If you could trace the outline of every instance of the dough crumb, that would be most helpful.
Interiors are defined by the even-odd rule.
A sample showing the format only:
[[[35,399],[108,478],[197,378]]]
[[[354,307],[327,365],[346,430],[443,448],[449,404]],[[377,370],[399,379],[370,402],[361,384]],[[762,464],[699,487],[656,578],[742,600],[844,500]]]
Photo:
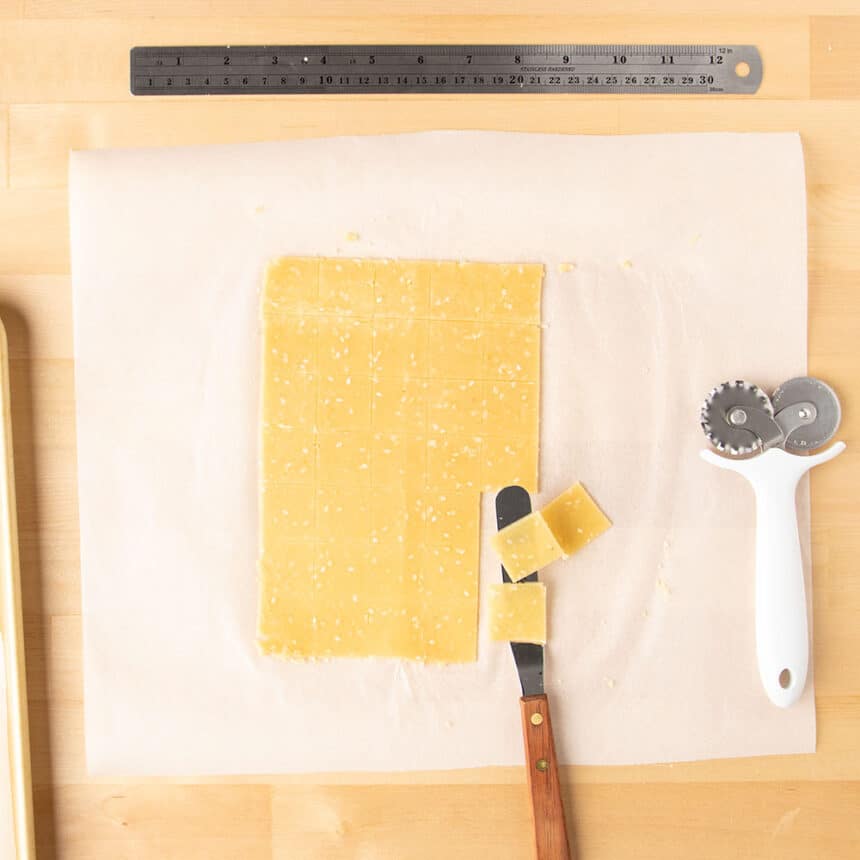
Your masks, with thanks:
[[[695,246],[701,241],[702,235],[701,233],[697,233],[692,237],[690,245]]]
[[[621,264],[621,268],[628,270],[633,268],[633,262],[629,259],[624,259]]]
[[[643,610],[641,614],[643,618],[645,618],[649,617],[649,613],[647,609],[645,610]]]
[[[255,206],[254,213],[258,215],[263,214],[265,211],[265,206],[261,205]]]
[[[561,273],[568,273],[574,271],[577,267],[575,262],[561,262],[558,266],[558,271]]]
[[[350,242],[354,242],[360,240],[360,234],[354,231],[350,231],[346,233],[346,240]]]
[[[668,596],[672,593],[670,588],[662,577],[657,577],[656,581],[657,587],[661,590]]]
[[[614,679],[608,677],[604,677],[604,682],[606,686],[610,689],[614,688],[616,683]]]

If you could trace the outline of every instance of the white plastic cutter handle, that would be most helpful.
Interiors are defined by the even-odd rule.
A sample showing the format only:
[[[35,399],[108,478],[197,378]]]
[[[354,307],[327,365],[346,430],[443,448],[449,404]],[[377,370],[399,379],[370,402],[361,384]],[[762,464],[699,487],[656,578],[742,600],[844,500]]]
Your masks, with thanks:
[[[775,705],[785,708],[797,701],[805,688],[809,658],[809,639],[803,569],[797,522],[795,494],[799,480],[810,469],[839,455],[846,448],[844,443],[838,442],[822,453],[810,456],[793,455],[780,448],[772,448],[760,455],[741,460],[720,456],[710,450],[701,451],[701,456],[710,464],[742,474],[753,486],[756,496],[756,644],[760,677],[767,695]]]

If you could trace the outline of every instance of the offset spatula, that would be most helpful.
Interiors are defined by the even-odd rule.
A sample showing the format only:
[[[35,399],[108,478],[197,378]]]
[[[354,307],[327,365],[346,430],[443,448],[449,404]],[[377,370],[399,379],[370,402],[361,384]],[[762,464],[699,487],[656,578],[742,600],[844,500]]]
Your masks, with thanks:
[[[511,647],[519,676],[523,695],[520,700],[528,782],[531,796],[537,860],[571,860],[572,856],[568,842],[548,701],[544,688],[543,674],[544,650],[542,645],[512,642]],[[531,513],[531,502],[528,492],[520,486],[508,486],[496,495],[496,515],[498,530]],[[538,578],[535,572],[520,581],[536,582]],[[503,582],[512,582],[507,572],[502,566]]]

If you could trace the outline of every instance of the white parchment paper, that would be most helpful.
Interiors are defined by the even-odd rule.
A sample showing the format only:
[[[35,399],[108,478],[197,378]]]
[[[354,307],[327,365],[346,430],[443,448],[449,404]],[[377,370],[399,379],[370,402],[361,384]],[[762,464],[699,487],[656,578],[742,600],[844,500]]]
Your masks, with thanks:
[[[581,479],[615,522],[613,529],[577,556],[546,569],[551,618],[546,672],[560,756],[564,763],[625,763],[812,751],[815,737],[812,682],[798,705],[784,712],[769,704],[757,680],[753,624],[753,498],[743,481],[700,462],[699,405],[712,384],[739,376],[769,387],[806,370],[806,247],[803,161],[797,135],[688,135],[615,138],[446,132],[218,147],[73,153],[71,163],[71,219],[76,351],[87,759],[95,774],[203,774],[441,769],[522,763],[517,679],[508,647],[488,642],[482,624],[479,662],[464,666],[433,666],[390,660],[289,663],[258,656],[254,645],[257,532],[258,292],[266,260],[285,253],[545,262],[541,502]],[[485,537],[493,528],[492,499],[485,500],[481,603],[500,572]],[[799,504],[808,545],[806,489]]]

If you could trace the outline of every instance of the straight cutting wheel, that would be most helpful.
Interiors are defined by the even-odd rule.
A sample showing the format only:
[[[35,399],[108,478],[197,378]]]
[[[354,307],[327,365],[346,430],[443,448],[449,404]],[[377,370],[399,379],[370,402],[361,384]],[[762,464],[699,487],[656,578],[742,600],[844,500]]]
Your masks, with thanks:
[[[786,450],[792,452],[806,452],[820,447],[830,440],[838,428],[841,418],[841,407],[837,396],[829,385],[813,377],[796,377],[780,385],[774,393],[772,400],[778,423],[782,426],[800,425],[789,431],[783,444]],[[797,410],[797,415],[792,414],[792,410]]]

